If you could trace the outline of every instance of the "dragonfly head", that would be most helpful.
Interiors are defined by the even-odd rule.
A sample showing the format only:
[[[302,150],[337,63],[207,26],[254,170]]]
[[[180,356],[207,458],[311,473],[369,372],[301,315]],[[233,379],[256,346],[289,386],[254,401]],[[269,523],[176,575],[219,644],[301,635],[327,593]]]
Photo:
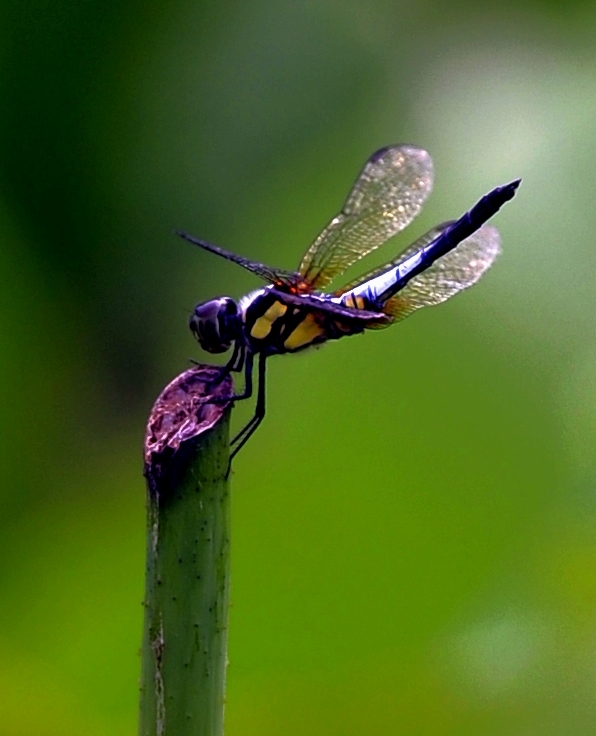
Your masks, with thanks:
[[[228,297],[221,297],[197,305],[190,316],[189,327],[203,349],[211,353],[217,353],[226,352],[231,346],[233,341],[241,336],[241,322],[238,312],[238,307],[234,300]]]

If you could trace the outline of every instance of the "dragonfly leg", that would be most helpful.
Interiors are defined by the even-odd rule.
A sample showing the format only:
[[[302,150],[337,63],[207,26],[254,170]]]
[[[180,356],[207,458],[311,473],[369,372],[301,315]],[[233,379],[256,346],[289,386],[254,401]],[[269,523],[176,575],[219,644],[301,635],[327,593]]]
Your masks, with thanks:
[[[252,397],[253,389],[252,374],[254,359],[254,354],[250,352],[246,352],[243,347],[240,366],[244,365],[245,377],[245,384],[243,393],[225,397],[203,399],[201,403],[206,403],[223,404],[246,399]],[[209,385],[216,385],[235,368],[227,367],[231,364],[231,360],[222,370],[223,376],[219,376]]]
[[[232,356],[222,369],[222,376],[226,376],[231,372],[238,372],[243,369],[246,349],[244,344],[237,341],[235,341]],[[223,379],[218,377],[218,381]]]
[[[228,475],[230,470],[232,461],[257,428],[265,415],[265,411],[266,383],[265,379],[266,375],[266,355],[261,353],[259,357],[258,378],[258,385],[257,400],[254,415],[244,428],[235,436],[231,442],[231,446],[236,445],[230,455],[228,470]]]
[[[233,355],[228,364],[232,367],[230,367],[230,371],[235,372],[239,372],[243,369],[245,358],[246,348],[244,344],[241,344],[237,341],[236,341]]]
[[[209,386],[217,386],[232,372],[237,372],[243,369],[245,354],[245,346],[237,341],[235,341],[232,356],[224,366],[222,366],[216,378],[209,382]]]

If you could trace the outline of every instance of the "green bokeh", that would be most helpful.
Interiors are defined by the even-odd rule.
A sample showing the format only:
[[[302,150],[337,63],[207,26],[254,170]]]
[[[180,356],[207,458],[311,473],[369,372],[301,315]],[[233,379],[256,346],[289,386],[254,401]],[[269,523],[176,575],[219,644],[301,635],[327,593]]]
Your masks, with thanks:
[[[522,175],[520,194],[497,217],[505,252],[480,286],[437,310],[426,310],[397,327],[270,362],[267,419],[234,465],[232,599],[227,720],[229,736],[420,734],[426,736],[582,736],[594,733],[596,694],[596,374],[594,207],[596,152],[596,6],[586,3],[387,2],[178,2],[3,0],[0,33],[0,288],[2,425],[0,511],[0,736],[122,736],[136,732],[144,563],[144,489],[141,474],[141,443],[147,411],[163,384],[200,354],[185,325],[193,304],[221,292],[237,297],[257,285],[251,276],[172,237],[178,227],[265,262],[291,269],[315,234],[336,211],[366,156],[383,144],[406,141],[428,148],[436,164],[435,194],[408,236],[369,260],[379,262],[434,223],[458,215],[493,186]],[[238,406],[238,424],[250,409]]]

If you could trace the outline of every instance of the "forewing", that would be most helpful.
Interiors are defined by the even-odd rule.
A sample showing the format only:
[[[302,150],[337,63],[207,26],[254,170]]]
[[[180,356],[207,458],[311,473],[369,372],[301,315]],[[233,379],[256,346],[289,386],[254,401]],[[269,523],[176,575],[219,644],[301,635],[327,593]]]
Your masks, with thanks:
[[[210,252],[220,256],[239,265],[262,278],[270,283],[279,285],[283,284],[290,285],[296,283],[299,277],[296,273],[270,267],[258,262],[243,257],[226,250],[207,241],[201,240],[183,231],[176,231],[176,234],[189,242]]]
[[[405,228],[419,212],[432,188],[433,174],[432,160],[426,151],[411,146],[403,145],[382,149],[371,156],[354,185],[341,211],[327,226],[308,249],[299,267],[299,273],[312,288],[322,289],[351,265]]]
[[[411,280],[403,289],[385,303],[382,310],[395,321],[400,320],[420,308],[440,304],[459,292],[475,284],[492,264],[500,252],[500,238],[497,229],[491,226],[485,225],[451,251],[437,261],[425,271]],[[401,257],[406,258],[414,253],[417,248],[410,248]]]

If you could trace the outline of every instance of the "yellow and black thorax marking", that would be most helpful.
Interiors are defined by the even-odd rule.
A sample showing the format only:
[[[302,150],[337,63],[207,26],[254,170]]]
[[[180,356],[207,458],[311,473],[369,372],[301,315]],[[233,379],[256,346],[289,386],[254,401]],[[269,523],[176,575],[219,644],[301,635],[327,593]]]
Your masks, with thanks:
[[[244,329],[246,340],[254,352],[264,352],[270,354],[279,354],[298,351],[320,343],[347,335],[362,332],[362,326],[343,319],[338,319],[311,307],[300,307],[293,304],[284,304],[281,297],[273,296],[265,288],[256,293],[243,308]],[[360,297],[349,298],[354,302],[346,306],[363,308],[364,300]]]

